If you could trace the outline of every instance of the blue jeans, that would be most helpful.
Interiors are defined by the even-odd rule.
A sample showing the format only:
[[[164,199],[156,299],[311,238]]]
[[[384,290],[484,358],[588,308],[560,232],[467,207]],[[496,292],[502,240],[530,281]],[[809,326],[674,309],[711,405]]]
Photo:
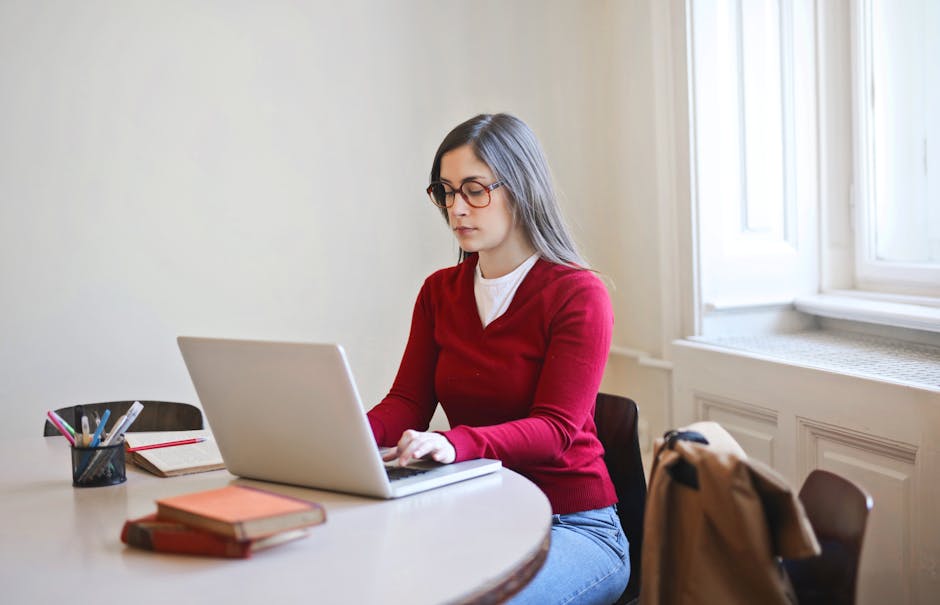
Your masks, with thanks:
[[[563,515],[553,515],[550,547],[545,563],[530,583],[508,602],[512,605],[591,604],[609,605],[618,599],[625,588],[630,576],[629,547],[614,506]]]

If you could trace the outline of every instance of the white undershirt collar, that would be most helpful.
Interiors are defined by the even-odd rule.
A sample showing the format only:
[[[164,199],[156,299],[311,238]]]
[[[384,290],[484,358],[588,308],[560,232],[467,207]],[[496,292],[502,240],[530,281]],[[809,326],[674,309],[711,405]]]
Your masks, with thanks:
[[[475,267],[474,290],[478,311],[483,327],[487,326],[503,314],[508,308],[518,288],[539,257],[537,252],[529,257],[511,272],[501,277],[489,279],[483,277],[479,264]]]

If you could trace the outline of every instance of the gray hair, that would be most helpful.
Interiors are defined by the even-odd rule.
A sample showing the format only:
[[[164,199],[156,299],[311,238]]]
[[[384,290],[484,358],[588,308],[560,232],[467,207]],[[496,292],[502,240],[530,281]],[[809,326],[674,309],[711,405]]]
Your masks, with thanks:
[[[508,192],[513,218],[521,223],[527,236],[541,257],[551,262],[582,269],[589,267],[577,250],[560,211],[547,160],[534,133],[523,121],[508,113],[478,115],[458,125],[444,138],[434,157],[430,177],[432,182],[440,180],[441,161],[444,153],[469,144],[476,156],[488,166],[498,180],[505,182],[503,189]],[[463,261],[469,254],[461,249],[459,261]],[[442,214],[447,221],[447,209],[441,209]]]

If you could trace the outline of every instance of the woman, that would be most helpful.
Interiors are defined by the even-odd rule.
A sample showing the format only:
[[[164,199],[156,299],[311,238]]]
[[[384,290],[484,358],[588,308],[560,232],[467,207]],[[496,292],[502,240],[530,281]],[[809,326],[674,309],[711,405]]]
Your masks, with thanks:
[[[433,161],[428,193],[452,229],[460,247],[460,263],[427,277],[415,304],[410,335],[396,379],[388,395],[368,415],[377,443],[395,448],[385,458],[403,465],[423,457],[446,463],[481,457],[494,458],[533,481],[547,495],[553,510],[551,545],[544,567],[512,603],[610,603],[620,596],[629,578],[628,546],[615,511],[616,495],[604,463],[593,419],[594,403],[608,355],[614,318],[606,288],[580,257],[561,218],[546,161],[535,135],[521,120],[507,114],[479,115],[457,126],[442,142]],[[426,432],[439,401],[453,428],[440,432]]]

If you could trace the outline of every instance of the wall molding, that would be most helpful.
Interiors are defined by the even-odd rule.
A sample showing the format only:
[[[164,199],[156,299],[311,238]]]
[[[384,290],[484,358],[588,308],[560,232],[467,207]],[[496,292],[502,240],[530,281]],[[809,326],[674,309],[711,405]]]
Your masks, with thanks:
[[[728,398],[700,392],[692,392],[696,417],[701,420],[718,422],[735,438],[750,456],[760,460],[773,468],[777,459],[777,444],[779,435],[778,412],[772,409]]]
[[[610,349],[610,353],[616,355],[633,359],[636,361],[638,366],[657,369],[670,372],[674,369],[671,361],[655,357],[649,353],[641,350],[617,345],[612,345]]]
[[[818,421],[796,415],[799,450],[799,468],[804,476],[817,467],[817,449],[815,445],[821,438],[891,459],[914,466],[919,448],[912,444],[876,436],[833,424]]]
[[[777,425],[779,415],[776,410],[707,393],[697,391],[693,393],[697,417],[703,420],[707,419],[706,412],[710,409],[718,409],[741,416],[745,416],[757,421]]]

